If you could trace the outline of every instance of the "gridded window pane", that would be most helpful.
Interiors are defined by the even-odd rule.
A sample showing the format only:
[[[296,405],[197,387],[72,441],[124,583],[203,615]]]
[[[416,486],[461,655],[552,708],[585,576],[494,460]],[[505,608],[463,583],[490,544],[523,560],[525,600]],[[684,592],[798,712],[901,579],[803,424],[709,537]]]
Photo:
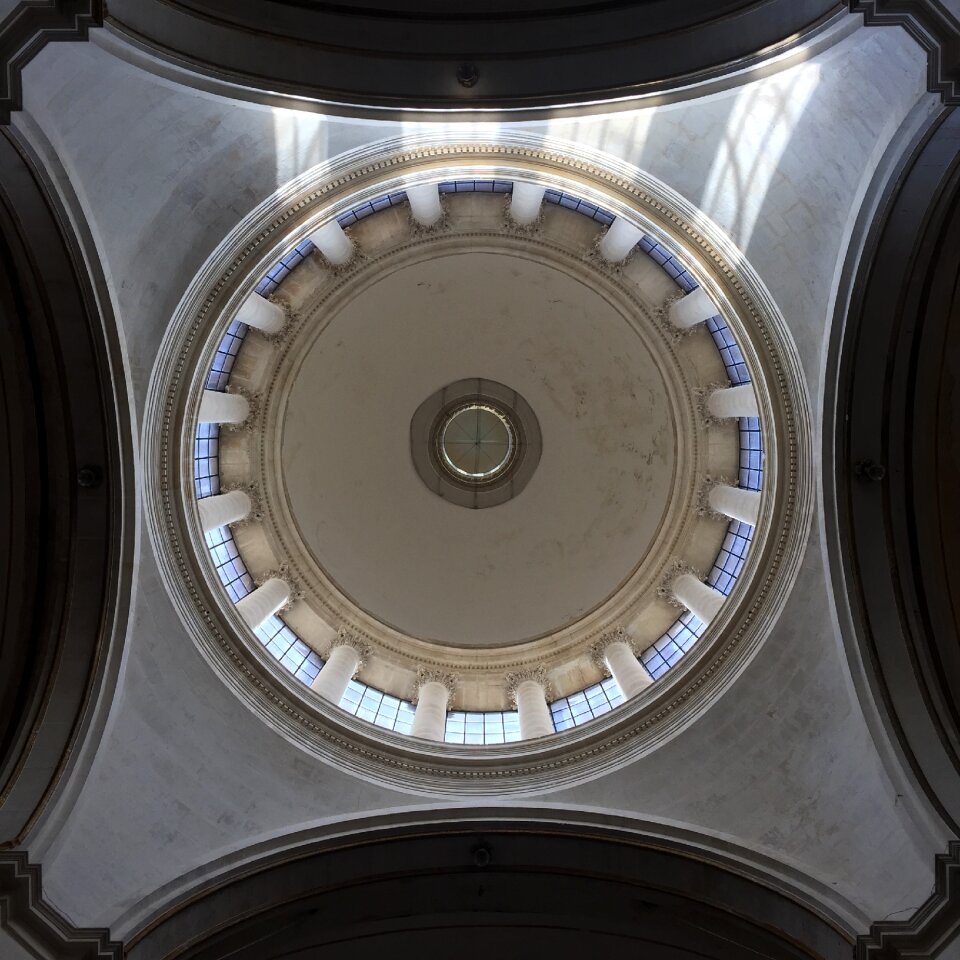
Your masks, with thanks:
[[[763,450],[759,419],[755,417],[739,418],[740,455],[739,486],[749,489],[758,490],[762,488],[763,468]]]
[[[707,583],[726,595],[728,595],[742,568],[753,534],[753,526],[737,520],[731,520],[723,544],[707,579]]]
[[[706,325],[711,334],[726,369],[727,375],[732,384],[737,385],[750,382],[750,376],[740,348],[724,320],[719,315],[706,320]]]
[[[251,592],[254,588],[253,581],[238,552],[229,527],[220,527],[205,533],[206,541],[220,579],[234,603]]]
[[[693,645],[705,629],[703,623],[688,610],[653,644],[639,657],[653,679],[657,679],[673,667]]]
[[[475,179],[469,180],[445,181],[438,184],[439,193],[447,193],[485,192],[490,193],[512,193],[513,185],[511,181]]]
[[[500,744],[520,741],[519,714],[515,711],[497,711],[475,712],[451,711],[447,716],[444,740],[449,743],[466,744]]]
[[[257,294],[266,297],[275,292],[278,287],[294,268],[306,258],[314,250],[314,244],[308,239],[302,241],[271,268],[255,289]]]
[[[194,451],[194,472],[196,497],[201,498],[217,494],[220,490],[219,477],[219,425],[214,423],[200,423],[197,428]]]
[[[283,621],[280,617],[272,615],[255,632],[268,651],[295,676],[307,685],[311,684],[317,675],[323,664],[322,659],[303,642]]]
[[[610,711],[614,707],[624,702],[624,697],[614,678],[607,678],[601,682],[552,702],[550,708],[555,730],[559,731],[583,724]]]
[[[638,243],[638,247],[645,253],[667,273],[685,292],[689,293],[698,286],[697,282],[677,256],[665,246],[648,235],[644,235]]]
[[[230,324],[217,349],[206,383],[206,389],[218,391],[223,391],[227,386],[235,360],[248,330],[248,326],[234,319]]]
[[[356,206],[338,215],[337,220],[341,227],[346,228],[379,211],[406,202],[406,191],[398,191],[374,199]]]
[[[567,193],[549,188],[544,195],[544,201],[576,211],[602,224],[607,225],[611,224],[615,218],[612,213],[597,205]]]
[[[340,708],[353,715],[387,729],[409,734],[412,724],[415,709],[412,703],[397,698],[352,679],[348,684],[340,703]]]

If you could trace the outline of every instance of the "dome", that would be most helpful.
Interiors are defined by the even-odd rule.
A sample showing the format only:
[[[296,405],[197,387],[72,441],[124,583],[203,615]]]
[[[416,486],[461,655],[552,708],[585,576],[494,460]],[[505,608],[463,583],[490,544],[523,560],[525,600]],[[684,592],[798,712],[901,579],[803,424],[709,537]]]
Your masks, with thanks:
[[[486,751],[518,751],[515,764],[527,771],[530,751],[570,750],[565,737],[610,740],[611,732],[679,696],[691,679],[700,687],[741,639],[762,640],[763,599],[783,549],[767,541],[775,515],[796,497],[796,444],[776,440],[777,424],[791,417],[790,395],[765,379],[781,360],[771,324],[746,291],[744,264],[733,283],[718,258],[655,215],[651,198],[610,187],[599,167],[571,177],[561,156],[537,169],[498,146],[495,164],[473,145],[448,162],[415,165],[386,181],[359,163],[353,175],[371,182],[323,202],[270,237],[270,253],[244,264],[243,279],[204,318],[205,339],[185,346],[196,387],[179,423],[191,481],[181,502],[200,573],[228,623],[219,649],[243,650],[247,676],[268,676],[277,697],[320,711],[314,732],[341,724],[382,751],[426,752],[432,773],[485,762]],[[514,761],[484,776],[514,776]]]

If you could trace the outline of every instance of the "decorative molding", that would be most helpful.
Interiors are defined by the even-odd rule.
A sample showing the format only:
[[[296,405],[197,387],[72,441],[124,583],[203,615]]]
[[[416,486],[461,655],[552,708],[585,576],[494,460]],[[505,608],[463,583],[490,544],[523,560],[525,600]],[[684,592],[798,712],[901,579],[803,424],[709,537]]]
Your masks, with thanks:
[[[258,587],[272,579],[278,579],[283,581],[287,584],[290,594],[289,599],[275,612],[280,613],[287,611],[297,602],[304,598],[304,591],[298,579],[291,575],[288,564],[282,564],[278,567],[254,576],[254,582]]]
[[[680,301],[687,294],[681,288],[674,291],[665,298],[662,303],[654,312],[654,318],[663,331],[674,343],[678,343],[694,332],[700,325],[684,328],[679,327],[668,318],[672,305]]]
[[[280,344],[288,338],[300,323],[301,318],[298,312],[294,310],[288,299],[275,290],[265,298],[270,302],[280,307],[284,311],[285,323],[281,330],[274,333],[269,333],[257,327],[252,327],[268,342],[274,344]]]
[[[240,396],[247,400],[249,408],[246,418],[240,422],[228,422],[219,424],[221,428],[232,432],[237,431],[249,432],[254,431],[260,412],[262,398],[260,393],[230,382],[225,389],[226,393]]]
[[[450,229],[449,213],[443,195],[439,194],[439,201],[442,212],[440,217],[431,224],[423,224],[414,217],[408,203],[408,218],[411,236],[416,239],[421,239],[446,232]]]
[[[354,675],[365,665],[372,655],[372,648],[361,635],[351,628],[341,626],[338,631],[337,636],[330,641],[328,654],[337,647],[349,646],[358,654],[358,662],[354,672]]]
[[[426,683],[438,683],[445,687],[448,693],[447,710],[451,709],[455,697],[459,688],[460,679],[456,674],[439,670],[420,667],[417,671],[412,702],[417,704],[420,690]]]
[[[87,39],[90,28],[103,25],[104,0],[47,0],[43,2],[32,1],[17,6],[0,24],[0,124],[9,124],[12,112],[22,109],[22,86],[21,75],[24,68],[50,41],[81,41]]]
[[[917,909],[909,919],[899,921],[883,920],[872,924],[869,933],[858,938],[855,950],[855,960],[919,960],[923,958],[946,957],[945,947],[960,943],[960,841],[950,841],[947,853],[935,856],[935,887],[927,901]]]
[[[123,943],[110,939],[110,930],[106,928],[81,928],[73,926],[53,907],[43,899],[41,869],[39,865],[29,863],[26,852],[7,851],[0,853],[0,927],[15,941],[29,946],[28,955],[44,960],[59,960],[65,956],[79,960],[122,960],[124,953]]]
[[[929,92],[938,93],[943,103],[949,106],[960,104],[960,22],[939,0],[849,0],[850,12],[861,13],[867,26],[901,26],[927,53],[927,88]]]
[[[505,680],[509,701],[513,708],[517,708],[517,692],[520,685],[527,681],[532,681],[540,685],[544,692],[545,699],[548,701],[552,699],[554,691],[545,669],[542,665],[535,665],[506,675]]]

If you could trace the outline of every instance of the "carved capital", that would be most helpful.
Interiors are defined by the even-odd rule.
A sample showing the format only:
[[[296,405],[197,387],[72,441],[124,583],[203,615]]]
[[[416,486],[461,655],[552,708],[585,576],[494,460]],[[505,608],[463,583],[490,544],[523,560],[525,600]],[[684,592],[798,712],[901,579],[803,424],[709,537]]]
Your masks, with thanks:
[[[411,236],[415,239],[422,239],[448,231],[451,224],[442,193],[439,199],[442,212],[441,216],[431,224],[427,225],[417,221],[410,210],[408,214]]]
[[[254,584],[259,587],[271,579],[283,580],[287,584],[289,591],[289,599],[277,610],[278,614],[289,610],[295,602],[303,599],[304,591],[299,581],[290,574],[289,566],[284,563],[274,569],[266,571],[254,577]]]
[[[708,405],[709,397],[718,390],[729,388],[732,384],[728,381],[714,382],[702,387],[695,387],[693,393],[695,406],[701,422],[706,426],[729,419],[737,418],[716,418],[709,412]]]
[[[412,702],[417,704],[421,688],[428,683],[438,683],[445,687],[448,693],[447,709],[451,708],[459,686],[459,677],[455,674],[433,669],[427,669],[420,667],[417,672]]]
[[[533,681],[541,685],[547,700],[551,699],[553,691],[545,669],[542,665],[537,665],[514,672],[508,673],[505,679],[510,702],[513,708],[517,708],[517,691],[521,683],[528,681]]]
[[[702,573],[684,561],[675,558],[668,566],[660,584],[656,591],[658,598],[681,610],[686,610],[685,605],[679,602],[674,595],[673,584],[681,575],[689,574],[702,582],[703,578]]]
[[[512,201],[512,194],[507,193],[504,198],[502,225],[503,232],[509,235],[524,237],[532,237],[540,232],[543,224],[544,214],[544,205],[542,202],[537,217],[532,221],[523,225],[514,220],[510,213]]]
[[[729,517],[717,510],[710,504],[709,497],[710,492],[714,487],[722,485],[736,486],[735,482],[723,476],[705,475],[698,494],[696,512],[698,516],[716,520],[729,521]]]
[[[262,494],[259,485],[255,481],[245,482],[229,483],[221,486],[221,493],[240,491],[246,494],[250,500],[251,506],[249,513],[245,517],[231,522],[230,527],[242,527],[252,522],[261,522],[264,518]]]
[[[281,330],[274,333],[269,333],[254,327],[268,343],[279,344],[286,340],[300,322],[301,316],[299,312],[294,309],[291,302],[285,297],[275,292],[267,296],[268,301],[278,306],[284,311],[285,323]]]
[[[230,383],[225,388],[225,393],[243,396],[249,404],[249,411],[247,417],[240,423],[222,423],[220,428],[232,431],[239,431],[252,432],[257,421],[260,409],[261,399],[261,393],[250,390],[238,384]]]
[[[361,669],[370,658],[372,651],[370,646],[362,636],[350,628],[341,626],[336,637],[329,643],[329,651],[341,646],[349,646],[356,652],[359,658],[355,673]]]
[[[615,642],[623,642],[635,653],[637,652],[633,638],[629,636],[623,627],[617,627],[603,633],[589,648],[589,652],[592,662],[608,675],[610,674],[605,657],[605,652],[608,646]]]
[[[654,317],[660,327],[672,341],[676,343],[693,333],[698,327],[679,328],[670,320],[669,316],[672,305],[682,299],[685,295],[684,291],[678,289],[667,296],[659,307],[654,310]]]

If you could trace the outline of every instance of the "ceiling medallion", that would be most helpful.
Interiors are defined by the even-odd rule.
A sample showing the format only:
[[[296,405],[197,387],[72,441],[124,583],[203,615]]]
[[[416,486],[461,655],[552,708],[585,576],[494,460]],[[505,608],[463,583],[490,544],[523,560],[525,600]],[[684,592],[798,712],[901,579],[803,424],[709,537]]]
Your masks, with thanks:
[[[542,444],[539,423],[530,406],[518,392],[498,382],[481,378],[468,378],[448,385],[428,397],[417,409],[411,422],[410,437],[412,459],[417,472],[428,489],[449,502],[473,509],[487,508],[507,502],[523,490],[539,463]]]

